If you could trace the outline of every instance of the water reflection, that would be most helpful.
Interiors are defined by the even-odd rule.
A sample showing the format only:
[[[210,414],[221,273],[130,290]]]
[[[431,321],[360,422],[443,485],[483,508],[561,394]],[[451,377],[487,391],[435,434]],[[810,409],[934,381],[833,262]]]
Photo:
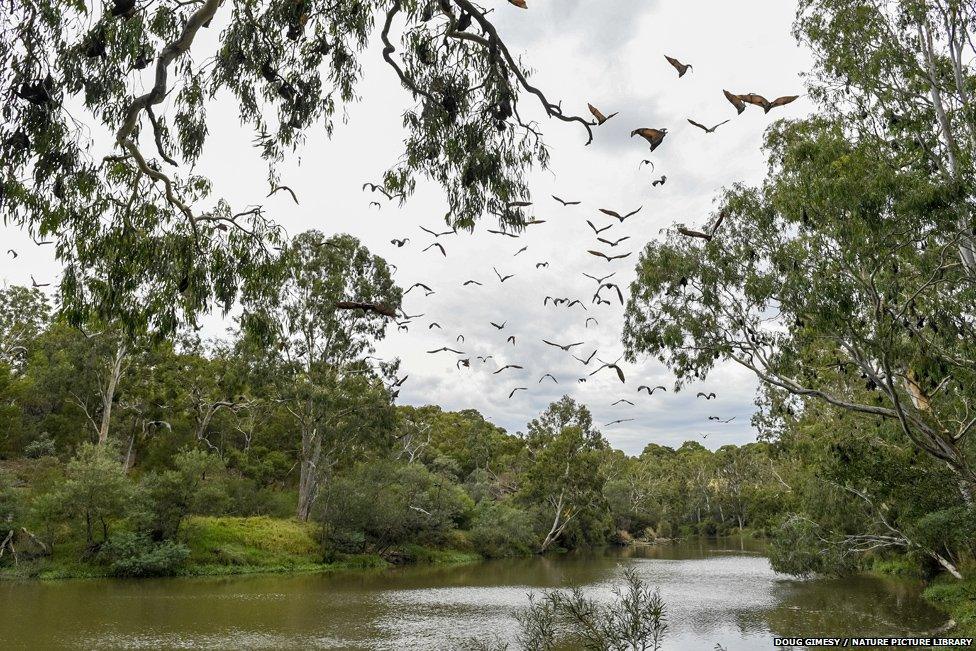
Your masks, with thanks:
[[[510,612],[526,603],[528,591],[577,584],[597,598],[608,599],[626,564],[635,565],[650,583],[659,587],[669,609],[671,626],[666,649],[712,649],[717,641],[731,651],[771,648],[773,636],[879,635],[926,630],[939,625],[945,618],[920,600],[918,584],[864,577],[854,579],[797,581],[773,572],[753,540],[691,541],[674,545],[572,554],[560,557],[504,560],[458,567],[415,567],[360,574],[240,577],[133,581],[82,581],[0,584],[0,640],[5,648],[95,648],[164,649],[199,648],[450,649],[465,637],[512,637],[515,624]]]

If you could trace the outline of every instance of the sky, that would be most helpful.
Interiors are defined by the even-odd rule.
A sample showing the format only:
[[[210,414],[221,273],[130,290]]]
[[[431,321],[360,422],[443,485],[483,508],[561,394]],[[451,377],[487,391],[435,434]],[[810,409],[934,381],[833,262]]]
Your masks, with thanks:
[[[298,195],[298,206],[283,192],[267,200],[266,168],[250,144],[251,134],[239,126],[236,107],[220,100],[209,107],[211,137],[196,171],[213,179],[215,192],[237,206],[259,204],[292,235],[313,228],[328,234],[349,232],[397,267],[395,279],[404,289],[419,281],[432,287],[434,295],[415,288],[403,301],[407,314],[422,314],[405,334],[392,327],[377,349],[381,357],[402,359],[401,374],[409,374],[397,401],[402,404],[438,404],[446,410],[476,409],[496,424],[516,433],[554,401],[567,394],[587,405],[611,445],[636,455],[649,443],[677,446],[689,438],[712,448],[755,440],[751,425],[757,381],[746,371],[731,364],[719,365],[704,382],[673,392],[673,376],[654,359],[620,364],[628,381],[622,385],[610,368],[589,377],[600,359],[611,362],[622,355],[623,306],[590,303],[596,283],[582,275],[606,276],[626,290],[633,278],[639,251],[676,222],[695,227],[707,224],[721,189],[735,183],[760,184],[766,168],[761,136],[774,118],[801,118],[812,110],[805,97],[768,115],[753,106],[739,117],[721,92],[758,92],[770,98],[803,92],[802,74],[812,67],[809,53],[797,45],[790,31],[797,3],[783,0],[744,0],[734,3],[700,0],[529,0],[529,10],[519,10],[503,0],[486,0],[502,38],[534,70],[533,83],[569,111],[585,116],[587,101],[616,116],[595,131],[595,142],[586,148],[583,129],[535,114],[552,154],[549,170],[535,170],[528,179],[534,202],[528,215],[544,221],[516,239],[486,233],[496,225],[487,217],[473,233],[438,238],[448,254],[421,250],[434,241],[420,226],[443,232],[446,203],[439,187],[424,182],[402,208],[361,190],[363,182],[377,180],[402,152],[401,116],[411,99],[381,58],[377,40],[365,54],[359,102],[348,106],[331,139],[316,131],[284,169],[283,180]],[[0,283],[56,282],[58,267],[48,247],[36,248],[23,232],[0,225],[2,249],[16,248],[21,256],[0,256]],[[587,253],[587,249],[611,250],[596,241],[586,219],[600,227],[617,221],[597,212],[602,207],[625,213],[641,206],[641,212],[602,234],[609,239],[631,237],[611,251],[632,256],[609,263]],[[642,139],[628,137],[638,127],[669,128],[665,143],[652,154]],[[588,309],[543,306],[546,295],[581,299]],[[585,342],[570,351],[583,358],[598,350],[588,367],[542,339],[564,344]],[[425,352],[444,346],[459,348],[471,362],[470,368],[457,368],[457,354]],[[206,333],[222,337],[231,320],[212,317],[207,322]],[[665,53],[695,66],[682,79],[664,58]],[[214,29],[194,44],[195,59],[208,56]],[[709,125],[732,119],[711,135],[686,123],[687,117]],[[582,204],[565,208],[549,197],[553,194]],[[636,390],[641,385],[668,387],[649,396]],[[515,276],[500,284],[492,268]],[[400,249],[389,241],[406,237],[411,241]],[[493,374],[506,363],[525,367]],[[698,398],[698,391],[717,393],[714,400]],[[735,420],[716,425],[708,416]],[[538,382],[548,372],[558,380]],[[638,163],[652,159],[654,171]],[[666,174],[664,186],[650,183]],[[462,286],[470,278],[484,284]],[[514,387],[528,388],[508,398]],[[490,324],[506,322],[501,332]],[[484,364],[476,356],[494,356]]]

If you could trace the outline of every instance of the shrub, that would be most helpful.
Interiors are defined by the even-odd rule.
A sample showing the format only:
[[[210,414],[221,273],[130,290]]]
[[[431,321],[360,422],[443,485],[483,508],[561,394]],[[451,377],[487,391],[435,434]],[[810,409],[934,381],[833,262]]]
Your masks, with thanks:
[[[488,502],[480,502],[475,510],[469,535],[476,551],[486,557],[495,558],[529,554],[537,549],[539,542],[534,531],[534,519],[530,513],[503,502]]]
[[[47,456],[56,456],[56,445],[54,440],[44,431],[37,438],[26,445],[24,449],[24,456],[31,459],[36,459]]]
[[[527,649],[577,648],[582,649],[640,649],[658,651],[668,628],[665,604],[657,590],[651,590],[632,567],[624,571],[624,586],[618,586],[613,589],[614,598],[609,604],[603,605],[585,596],[580,588],[544,592],[540,599],[530,595],[530,605],[515,614],[521,628],[517,636],[521,647]]]
[[[97,446],[86,443],[80,447],[75,457],[67,464],[66,479],[61,487],[38,502],[44,506],[38,511],[52,528],[67,520],[84,526],[85,540],[90,550],[96,546],[96,533],[101,533],[101,542],[107,541],[111,523],[130,514],[137,503],[132,485],[127,478],[115,450],[110,446]]]
[[[100,549],[99,558],[108,564],[113,575],[120,577],[143,577],[173,575],[189,556],[189,549],[183,544],[167,541],[156,543],[144,534],[127,532],[113,534]]]
[[[327,551],[338,546],[349,552],[365,551],[368,546],[381,553],[393,546],[407,543],[442,544],[447,533],[461,521],[472,506],[470,499],[462,489],[445,477],[430,471],[420,464],[409,464],[391,461],[376,461],[356,466],[348,473],[338,477],[326,486],[314,516],[323,524],[323,543]],[[356,539],[362,534],[363,548],[351,550],[349,543]]]
[[[149,525],[155,538],[170,539],[175,538],[184,519],[191,514],[211,514],[222,511],[229,501],[223,485],[217,481],[224,468],[223,462],[215,455],[199,450],[184,450],[174,456],[174,469],[150,473],[144,477],[143,484],[149,499],[151,518]]]

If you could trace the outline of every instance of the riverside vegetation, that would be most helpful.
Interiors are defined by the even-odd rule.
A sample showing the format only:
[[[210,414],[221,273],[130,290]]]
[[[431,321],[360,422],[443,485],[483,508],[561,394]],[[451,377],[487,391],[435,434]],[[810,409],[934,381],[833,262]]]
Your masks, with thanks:
[[[759,187],[733,186],[722,194],[709,238],[687,237],[677,228],[645,246],[630,293],[623,342],[629,359],[653,357],[673,372],[678,388],[707,377],[717,363],[738,364],[758,377],[757,442],[710,451],[692,441],[676,449],[650,444],[635,458],[610,448],[584,406],[564,397],[515,434],[496,428],[476,412],[396,406],[395,363],[373,363],[372,350],[404,296],[385,261],[349,236],[308,232],[289,239],[260,206],[237,212],[193,171],[208,138],[206,103],[228,90],[256,135],[277,193],[280,167],[314,123],[331,132],[334,112],[355,99],[362,52],[370,41],[383,40],[385,59],[417,102],[405,115],[406,153],[381,179],[388,194],[406,199],[424,177],[444,186],[452,227],[469,230],[487,214],[499,215],[502,228],[524,228],[528,171],[549,161],[540,133],[519,118],[519,98],[540,101],[547,115],[594,130],[530,84],[487,15],[458,0],[462,15],[431,21],[437,6],[416,1],[339,3],[333,12],[294,13],[277,2],[236,6],[208,70],[175,63],[222,8],[219,0],[107,12],[89,26],[86,4],[41,1],[15,4],[0,21],[0,86],[16,90],[0,127],[0,202],[5,222],[51,242],[64,271],[55,306],[34,288],[6,287],[0,293],[0,569],[5,576],[131,576],[334,568],[549,552],[603,544],[734,532],[767,536],[773,567],[797,575],[884,571],[930,578],[928,597],[951,612],[961,635],[976,629],[976,469],[976,325],[976,132],[971,4],[946,0],[800,0],[795,32],[814,57],[807,91],[816,113],[808,119],[775,122],[767,132],[768,177]],[[241,307],[233,338],[209,343],[194,338],[200,314]],[[157,87],[138,100],[123,79],[155,58]],[[117,156],[94,150],[87,134],[105,127],[116,135]],[[574,596],[561,595],[536,612],[571,614]],[[168,79],[178,88],[170,116],[151,112],[168,94]],[[455,27],[474,18],[485,37],[458,36]],[[393,18],[405,21],[396,45],[390,40]],[[81,119],[64,110],[65,98],[77,99]],[[434,57],[428,46],[435,34],[447,51]],[[154,146],[172,170],[144,156]],[[339,310],[355,301],[374,310]]]
[[[0,318],[7,352],[0,377],[0,514],[3,544],[0,571],[5,577],[128,577],[373,568],[412,562],[452,563],[612,544],[661,543],[673,538],[735,534],[767,537],[773,567],[794,574],[842,574],[870,570],[927,578],[952,569],[929,588],[931,600],[952,611],[959,626],[973,626],[973,583],[969,575],[974,552],[972,512],[955,490],[950,468],[915,452],[896,427],[882,423],[865,426],[851,416],[811,404],[804,412],[758,423],[763,433],[759,442],[711,451],[692,441],[676,449],[650,443],[638,457],[613,449],[594,426],[588,408],[565,396],[515,434],[494,426],[475,411],[446,412],[437,407],[394,406],[386,385],[365,374],[350,375],[313,396],[321,405],[357,401],[355,421],[321,427],[316,496],[306,514],[299,499],[303,440],[296,410],[287,397],[299,393],[306,378],[280,367],[286,362],[261,356],[243,331],[233,341],[204,344],[194,340],[130,342],[110,329],[83,332],[52,317],[46,299],[35,289],[13,287],[0,291]]]

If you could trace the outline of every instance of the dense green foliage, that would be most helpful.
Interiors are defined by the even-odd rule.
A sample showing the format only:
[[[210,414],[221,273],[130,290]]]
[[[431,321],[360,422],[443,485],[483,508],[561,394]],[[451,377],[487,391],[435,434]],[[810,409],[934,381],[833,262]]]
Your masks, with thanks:
[[[18,556],[53,557],[54,561],[94,564],[110,574],[137,576],[194,571],[193,567],[305,567],[371,556],[396,562],[438,557],[424,550],[449,549],[498,557],[634,540],[773,529],[784,489],[774,470],[782,451],[766,443],[711,451],[691,442],[676,450],[653,445],[635,459],[613,450],[593,424],[589,410],[566,396],[528,423],[524,433],[508,433],[473,411],[445,412],[436,407],[394,407],[385,378],[394,370],[366,365],[372,337],[382,335],[382,323],[334,308],[349,282],[381,287],[391,302],[399,297],[383,266],[350,238],[327,240],[311,233],[295,240],[308,257],[299,263],[305,280],[281,284],[281,300],[258,304],[244,314],[237,338],[225,343],[127,341],[122,352],[113,330],[84,332],[53,318],[39,293],[12,287],[0,309],[27,304],[36,306],[22,315],[35,324],[19,340],[18,364],[3,366],[0,504],[3,536],[12,531]],[[315,490],[302,499],[306,461],[315,469]],[[295,548],[273,541],[291,536],[305,540]],[[308,525],[281,519],[291,515],[310,520]],[[8,552],[0,562],[14,564],[20,560]]]

